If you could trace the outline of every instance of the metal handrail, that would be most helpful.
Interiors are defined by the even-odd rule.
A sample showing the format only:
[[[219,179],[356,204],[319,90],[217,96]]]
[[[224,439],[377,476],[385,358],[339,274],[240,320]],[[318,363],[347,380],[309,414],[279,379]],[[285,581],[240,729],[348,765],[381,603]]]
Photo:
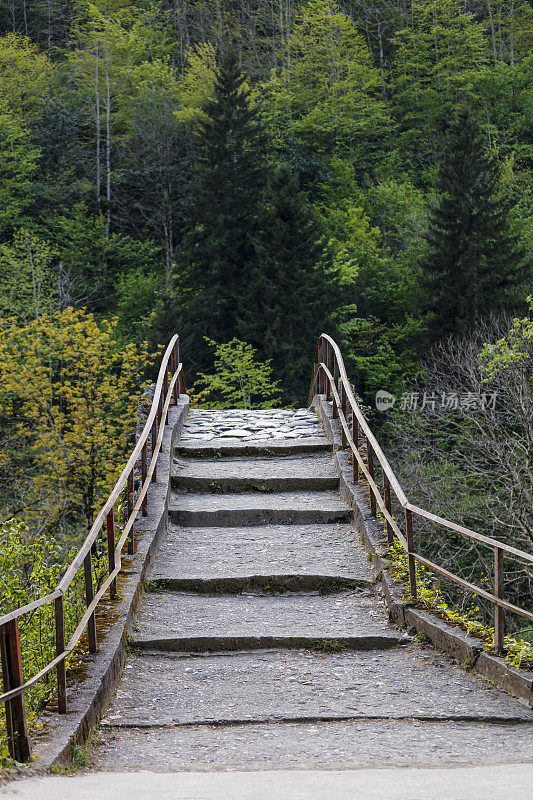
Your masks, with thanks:
[[[410,595],[415,600],[417,596],[417,588],[415,562],[422,564],[459,585],[494,603],[495,634],[494,641],[496,652],[503,652],[503,613],[504,609],[533,621],[533,613],[506,601],[503,597],[503,552],[533,564],[533,555],[436,515],[409,502],[404,491],[369,426],[354,396],[339,347],[329,335],[323,333],[317,343],[309,400],[310,406],[315,395],[320,394],[332,399],[333,417],[338,418],[341,428],[342,446],[350,448],[353,458],[353,482],[358,483],[358,469],[362,471],[369,485],[371,512],[376,517],[378,506],[386,520],[388,544],[393,545],[395,535],[408,555]],[[413,516],[426,519],[494,549],[494,589],[492,593],[475,585],[419,554],[415,551],[413,531]],[[405,513],[405,536],[392,516],[391,488]],[[375,480],[374,466],[375,455],[383,471],[383,496]],[[359,450],[359,435],[361,431],[366,443],[366,463]],[[351,431],[348,422],[348,406],[351,412],[352,420]]]
[[[127,541],[127,554],[132,555],[135,549],[135,535],[134,524],[138,513],[147,516],[147,495],[150,484],[156,480],[157,460],[162,445],[170,404],[178,402],[180,391],[185,391],[182,364],[180,360],[179,336],[175,335],[171,340],[164,354],[155,387],[154,395],[149,414],[137,443],[107,500],[100,510],[85,540],[54,591],[43,597],[0,617],[0,648],[3,680],[5,692],[0,696],[0,702],[5,703],[9,752],[16,761],[27,761],[31,755],[25,716],[24,693],[54,669],[57,673],[58,712],[65,713],[67,709],[65,661],[74,649],[87,628],[90,653],[97,651],[95,609],[109,588],[111,600],[117,596],[116,580],[122,565],[122,550]],[[56,657],[27,681],[23,681],[21,650],[19,634],[19,620],[22,616],[54,602]],[[83,565],[85,578],[86,610],[67,644],[65,645],[64,596]],[[92,573],[92,548],[105,524],[107,531],[108,553],[108,576],[95,594]],[[115,542],[114,508],[125,487],[127,494],[127,515],[121,537]],[[141,458],[141,486],[136,501],[134,497],[134,469]],[[151,440],[150,464],[147,463],[147,445],[149,436]],[[169,370],[172,376],[169,383]]]

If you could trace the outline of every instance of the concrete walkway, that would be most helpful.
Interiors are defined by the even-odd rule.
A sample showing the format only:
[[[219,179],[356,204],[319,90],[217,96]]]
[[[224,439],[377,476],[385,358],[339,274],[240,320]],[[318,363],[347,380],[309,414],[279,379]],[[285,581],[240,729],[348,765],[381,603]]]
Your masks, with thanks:
[[[453,665],[448,659],[391,626],[375,593],[367,557],[351,525],[353,511],[340,497],[329,445],[313,413],[301,412],[191,412],[174,457],[169,526],[151,568],[150,580],[133,633],[124,677],[115,699],[105,713],[93,751],[94,769],[110,774],[77,779],[78,797],[105,797],[100,788],[124,782],[119,794],[145,798],[150,781],[163,787],[157,797],[281,797],[353,797],[356,789],[365,797],[504,797],[479,790],[484,780],[506,788],[506,799],[523,797],[520,781],[531,781],[530,767],[519,769],[513,764],[533,761],[533,714],[508,696]],[[117,776],[112,773],[147,770],[179,776]],[[453,767],[446,784],[436,767]],[[193,775],[198,771],[214,771],[213,775]],[[401,781],[393,768],[403,767]],[[508,769],[492,766],[509,762]]]
[[[71,777],[56,777],[20,782],[0,791],[0,797],[5,800],[149,800],[269,800],[368,800],[530,800],[533,795],[533,765],[510,764],[499,766],[446,769],[403,769],[344,771],[264,771],[260,772],[174,773],[112,773]]]

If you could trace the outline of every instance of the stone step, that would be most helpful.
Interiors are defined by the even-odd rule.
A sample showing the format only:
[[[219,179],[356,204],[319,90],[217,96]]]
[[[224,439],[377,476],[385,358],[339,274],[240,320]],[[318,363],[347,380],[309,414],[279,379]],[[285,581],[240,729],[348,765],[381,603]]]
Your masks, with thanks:
[[[335,653],[323,653],[307,651],[262,651],[194,656],[171,653],[152,655],[129,654],[122,689],[105,717],[115,726],[152,726],[294,721],[325,721],[339,719],[396,719],[495,722],[514,723],[533,720],[533,712],[521,707],[512,699],[457,667],[453,667],[439,653],[421,650],[417,644],[394,649]]]
[[[298,574],[286,572],[249,575],[230,575],[215,577],[194,576],[190,577],[177,577],[156,575],[148,583],[149,591],[157,592],[173,591],[183,593],[191,593],[213,595],[227,594],[260,593],[271,596],[289,593],[328,594],[362,589],[371,585],[371,579],[347,577],[329,574],[324,570],[320,572],[316,571],[312,574]]]
[[[171,480],[173,488],[201,492],[242,492],[246,491],[275,492],[330,490],[338,487],[338,477],[330,457],[318,454],[313,456],[306,455],[281,458],[251,458],[211,460],[176,458],[173,465]]]
[[[350,593],[322,596],[297,595],[268,597],[254,595],[202,596],[170,593],[145,595],[129,644],[135,649],[198,652],[269,648],[349,649],[366,649],[394,647],[407,639],[390,627],[381,613],[377,610],[372,596]]]
[[[245,494],[212,494],[172,493],[168,515],[173,523],[184,526],[250,526],[284,524],[318,524],[350,521],[353,517],[353,509],[341,499],[336,492],[326,491],[322,492],[283,492],[269,494],[252,492]]]
[[[323,652],[335,651],[382,650],[401,645],[401,639],[388,636],[341,636],[333,638],[314,636],[296,636],[284,635],[276,636],[263,635],[259,636],[196,636],[149,640],[137,639],[130,644],[132,650],[154,654],[158,652],[202,653],[233,652],[260,650],[307,650]]]
[[[144,770],[149,763],[152,772],[208,772],[242,770],[292,770],[282,778],[288,782],[295,770],[329,770],[324,774],[331,776],[331,770],[361,769],[374,767],[378,792],[371,797],[389,798],[389,793],[380,791],[386,767],[450,767],[446,773],[439,771],[440,780],[448,787],[450,779],[460,765],[507,764],[508,774],[514,774],[515,765],[533,762],[533,740],[531,723],[507,724],[453,721],[414,721],[410,719],[367,720],[273,724],[253,724],[222,726],[201,725],[184,727],[150,728],[136,727],[123,729],[111,726],[120,719],[107,718],[110,727],[103,727],[90,750],[95,769],[116,772]],[[328,776],[326,787],[311,796],[330,799],[338,797]],[[238,797],[272,797],[257,791],[257,780],[255,776],[249,793],[244,792]],[[294,793],[287,782],[288,793],[281,791],[280,797],[309,798],[307,791]],[[478,782],[465,798],[493,797],[492,792],[478,793]],[[442,798],[442,793],[430,791],[426,794],[416,792],[416,797]],[[350,791],[341,797],[366,798],[367,794]],[[197,784],[189,796],[213,798],[212,794],[198,794]],[[413,798],[412,794],[402,793],[394,797]],[[510,791],[509,800],[514,800],[518,796]],[[458,797],[448,791],[446,797]]]
[[[306,453],[308,454],[332,451],[332,446],[324,435],[314,437],[287,439],[272,439],[261,441],[244,441],[237,439],[227,439],[215,438],[208,441],[196,441],[178,442],[174,450],[177,455],[199,458],[217,458],[237,456],[287,456]]]
[[[275,591],[331,591],[340,586],[371,584],[372,576],[366,553],[352,526],[345,524],[322,525],[274,525],[249,528],[191,527],[172,526],[163,534],[158,552],[151,564],[149,578],[154,584],[165,588],[185,591],[216,592],[238,592],[259,589]]]

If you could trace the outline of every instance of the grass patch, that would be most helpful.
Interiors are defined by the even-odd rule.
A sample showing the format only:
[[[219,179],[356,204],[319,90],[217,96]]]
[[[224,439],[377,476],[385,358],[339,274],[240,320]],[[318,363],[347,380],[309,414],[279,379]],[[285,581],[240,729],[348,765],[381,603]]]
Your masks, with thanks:
[[[96,732],[93,731],[90,735],[86,742],[82,744],[77,742],[73,744],[70,760],[67,766],[55,765],[50,769],[50,774],[59,775],[70,775],[87,769],[91,767],[93,762],[91,749],[97,738]]]
[[[346,644],[338,640],[318,640],[315,642],[313,642],[312,647],[313,650],[324,653],[339,653],[344,651],[348,648]]]
[[[465,612],[460,612],[450,606],[434,583],[433,573],[426,567],[417,563],[416,568],[417,590],[418,597],[413,603],[414,605],[434,612],[441,618],[452,625],[456,625],[469,634],[483,641],[485,651],[495,654],[494,635],[494,627],[489,626],[480,619],[479,607],[473,606]],[[530,642],[510,636],[504,636],[504,657],[512,666],[522,669],[533,669],[533,646]],[[408,556],[402,546],[398,544],[387,549],[386,556],[392,560],[392,576],[394,580],[402,585],[404,589],[404,599],[411,599],[409,593],[409,573]]]

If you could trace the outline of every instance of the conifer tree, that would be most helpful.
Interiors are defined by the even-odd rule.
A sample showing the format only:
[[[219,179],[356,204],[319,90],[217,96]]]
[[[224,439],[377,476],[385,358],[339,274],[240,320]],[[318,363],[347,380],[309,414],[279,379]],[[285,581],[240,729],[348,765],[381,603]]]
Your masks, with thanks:
[[[253,103],[235,53],[231,50],[225,57],[217,73],[213,96],[204,107],[205,116],[199,130],[198,157],[190,227],[182,248],[182,257],[189,293],[186,327],[195,333],[195,348],[205,335],[218,342],[226,341],[235,336],[242,326],[238,324],[242,296],[248,285],[260,230],[260,221],[267,175],[266,164],[266,136],[259,108]]]
[[[312,209],[300,194],[297,179],[286,165],[278,165],[271,173],[264,215],[262,241],[251,279],[242,318],[246,336],[258,349],[262,357],[272,359],[276,377],[284,389],[286,401],[303,402],[309,376],[309,364],[317,338],[328,323],[328,317],[341,303],[338,279],[325,251],[322,233]]]
[[[186,344],[198,369],[208,362],[204,336],[219,343],[237,337],[257,349],[261,359],[271,359],[288,401],[302,401],[308,379],[309,363],[315,342],[329,314],[339,303],[334,274],[326,272],[321,232],[312,211],[299,192],[297,179],[287,166],[272,167],[267,160],[267,135],[259,108],[253,103],[234,54],[230,52],[223,61],[217,75],[213,98],[204,107],[205,117],[199,133],[199,154],[192,215],[193,224],[184,242],[182,253],[186,290],[180,294],[185,307]]]
[[[450,129],[440,170],[439,183],[440,202],[432,213],[428,236],[429,253],[425,269],[425,281],[427,296],[427,310],[431,312],[431,326],[436,337],[448,334],[465,332],[473,323],[477,317],[512,305],[512,289],[518,288],[523,275],[523,257],[516,237],[509,228],[508,207],[500,190],[499,169],[496,160],[485,151],[479,127],[467,106],[462,106],[458,111],[456,118]]]

